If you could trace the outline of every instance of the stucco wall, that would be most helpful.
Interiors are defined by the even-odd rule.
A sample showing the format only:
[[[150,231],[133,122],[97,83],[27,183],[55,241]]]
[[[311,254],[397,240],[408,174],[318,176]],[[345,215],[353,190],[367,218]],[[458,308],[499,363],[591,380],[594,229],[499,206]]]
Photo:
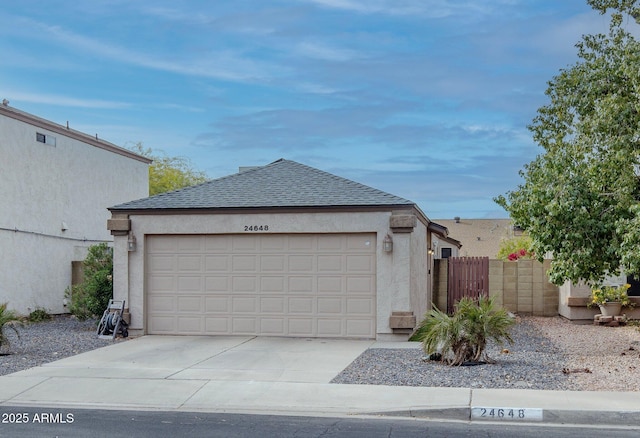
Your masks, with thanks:
[[[377,232],[376,267],[376,321],[378,334],[391,334],[389,318],[393,310],[412,310],[412,300],[411,289],[426,285],[426,272],[416,273],[413,281],[411,273],[412,267],[411,254],[426,253],[426,237],[420,237],[412,244],[411,239],[419,234],[426,236],[424,227],[413,233],[393,234],[394,248],[392,253],[384,253],[382,244],[385,234],[390,233],[389,226],[390,212],[325,212],[319,213],[273,213],[239,214],[145,215],[130,215],[131,227],[138,243],[136,252],[127,252],[126,236],[115,236],[114,285],[114,294],[117,299],[127,299],[131,318],[131,330],[145,331],[144,311],[145,307],[145,236],[164,234],[213,234],[244,233],[244,226],[258,224],[270,226],[268,233],[344,233]],[[421,265],[424,261],[416,260],[413,265]]]
[[[42,307],[52,313],[62,313],[66,311],[63,305],[64,291],[71,283],[71,261],[84,259],[89,246],[99,241],[112,241],[112,237],[106,227],[106,222],[110,215],[107,208],[116,204],[148,196],[148,164],[14,119],[0,115],[0,177],[2,184],[0,195],[0,243],[4,260],[0,268],[0,297],[9,303],[9,307],[25,314],[37,307]],[[55,146],[36,141],[36,132],[55,137]]]
[[[428,253],[427,232],[426,226],[422,223],[418,222],[411,236],[411,304],[410,310],[413,311],[418,322],[422,320],[427,310],[431,307],[432,295],[430,279],[431,262],[431,258]],[[399,311],[404,309],[395,309]]]

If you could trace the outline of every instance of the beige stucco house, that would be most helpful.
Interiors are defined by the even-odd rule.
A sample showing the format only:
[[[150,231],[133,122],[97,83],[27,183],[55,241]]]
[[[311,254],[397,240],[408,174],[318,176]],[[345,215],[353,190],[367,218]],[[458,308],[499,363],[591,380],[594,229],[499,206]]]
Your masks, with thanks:
[[[514,236],[513,222],[509,219],[470,219],[457,217],[450,219],[433,219],[438,223],[447,228],[451,237],[462,243],[456,256],[465,257],[488,257],[495,260],[500,247],[501,240],[510,238]],[[440,253],[442,248],[452,248],[452,245],[444,243],[439,248]]]
[[[114,236],[114,298],[126,300],[130,315],[130,331],[149,334],[220,335],[234,334],[303,337],[325,337],[405,339],[430,305],[432,258],[429,251],[434,233],[446,237],[446,229],[431,222],[414,202],[293,161],[281,159],[265,166],[255,167],[199,185],[111,207],[112,218],[107,225]]]
[[[63,293],[71,283],[72,261],[82,261],[86,256],[88,246],[100,242],[112,242],[112,237],[103,225],[109,216],[108,206],[148,195],[148,168],[149,160],[105,141],[10,107],[6,99],[0,106],[0,225],[0,302],[8,302],[9,307],[25,315],[39,307],[55,314],[66,312]]]

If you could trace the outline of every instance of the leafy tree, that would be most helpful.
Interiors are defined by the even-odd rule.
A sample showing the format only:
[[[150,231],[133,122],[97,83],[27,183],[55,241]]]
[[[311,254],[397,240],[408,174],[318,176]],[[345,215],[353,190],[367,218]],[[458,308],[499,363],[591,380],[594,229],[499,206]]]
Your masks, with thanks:
[[[477,301],[464,296],[455,306],[455,313],[451,316],[435,308],[429,311],[411,339],[423,342],[423,349],[428,356],[439,352],[449,365],[461,365],[466,362],[476,362],[480,361],[493,362],[484,351],[489,341],[493,341],[501,345],[506,341],[513,342],[510,333],[510,328],[515,322],[505,309],[496,307],[492,298],[488,297],[480,297]]]
[[[154,195],[175,190],[189,186],[206,182],[207,178],[205,172],[194,170],[190,161],[184,157],[169,157],[162,153],[158,153],[149,148],[144,148],[142,144],[138,143],[131,149],[135,152],[153,160],[149,167],[149,189],[150,195]]]
[[[550,280],[561,285],[566,279],[576,282],[582,279],[598,284],[607,274],[617,274],[622,266],[629,273],[640,272],[640,254],[636,249],[640,239],[640,214],[638,185],[640,141],[640,45],[626,28],[635,25],[633,17],[640,17],[640,8],[635,0],[588,0],[589,4],[603,15],[612,10],[608,34],[585,35],[577,45],[579,60],[575,65],[563,70],[550,81],[546,93],[551,102],[540,108],[530,127],[535,140],[545,151],[520,171],[525,180],[516,190],[496,198],[496,202],[506,209],[515,223],[524,228],[532,239],[532,250],[540,260],[548,251],[553,254],[550,273]]]

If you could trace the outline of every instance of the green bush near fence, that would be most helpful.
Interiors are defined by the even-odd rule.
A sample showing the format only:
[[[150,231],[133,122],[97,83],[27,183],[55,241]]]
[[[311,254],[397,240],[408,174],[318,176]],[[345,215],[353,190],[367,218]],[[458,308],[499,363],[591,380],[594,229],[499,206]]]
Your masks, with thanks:
[[[89,252],[83,263],[84,271],[84,281],[67,289],[65,295],[69,301],[69,309],[72,314],[83,320],[92,317],[101,315],[106,308],[113,294],[113,250],[105,242],[89,247]]]

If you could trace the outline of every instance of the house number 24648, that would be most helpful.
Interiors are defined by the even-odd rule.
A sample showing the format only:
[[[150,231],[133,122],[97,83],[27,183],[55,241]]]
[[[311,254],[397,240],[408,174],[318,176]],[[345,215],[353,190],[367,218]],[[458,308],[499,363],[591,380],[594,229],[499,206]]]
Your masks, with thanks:
[[[246,225],[244,226],[244,230],[245,232],[249,232],[254,231],[252,232],[261,231],[267,231],[269,230],[269,226],[267,225]]]

